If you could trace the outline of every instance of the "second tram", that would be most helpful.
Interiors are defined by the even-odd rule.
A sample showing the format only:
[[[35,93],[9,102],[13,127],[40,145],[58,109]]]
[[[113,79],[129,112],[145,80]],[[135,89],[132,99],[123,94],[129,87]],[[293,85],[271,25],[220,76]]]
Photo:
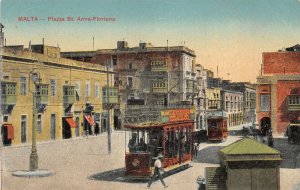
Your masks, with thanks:
[[[208,127],[208,140],[211,141],[221,141],[226,140],[228,136],[227,119],[225,118],[210,118],[212,119],[207,119]]]

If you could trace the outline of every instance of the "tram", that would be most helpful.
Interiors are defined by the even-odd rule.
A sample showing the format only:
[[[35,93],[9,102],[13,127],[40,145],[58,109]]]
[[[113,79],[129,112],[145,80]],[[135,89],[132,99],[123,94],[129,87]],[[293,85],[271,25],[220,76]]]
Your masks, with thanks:
[[[126,130],[125,135],[126,144],[125,159],[125,174],[127,177],[138,178],[147,178],[152,175],[153,169],[153,164],[158,154],[162,154],[163,158],[162,163],[163,167],[166,172],[183,166],[187,166],[192,159],[193,135],[193,130],[194,120],[185,120],[183,121],[174,121],[155,123],[134,124],[136,125],[128,124],[123,126]]]
[[[218,118],[211,118],[207,119],[208,127],[208,140],[211,141],[222,141],[226,140],[228,136],[227,119],[222,117]]]

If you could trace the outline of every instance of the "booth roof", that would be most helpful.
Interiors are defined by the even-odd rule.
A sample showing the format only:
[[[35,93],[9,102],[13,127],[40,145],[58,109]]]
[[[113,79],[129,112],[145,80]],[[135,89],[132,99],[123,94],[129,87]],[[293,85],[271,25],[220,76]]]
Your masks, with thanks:
[[[227,146],[220,150],[220,152],[225,154],[228,155],[243,155],[241,154],[250,155],[256,155],[261,154],[259,155],[266,154],[280,154],[280,152],[264,144],[260,143],[253,139],[248,138],[244,138]]]

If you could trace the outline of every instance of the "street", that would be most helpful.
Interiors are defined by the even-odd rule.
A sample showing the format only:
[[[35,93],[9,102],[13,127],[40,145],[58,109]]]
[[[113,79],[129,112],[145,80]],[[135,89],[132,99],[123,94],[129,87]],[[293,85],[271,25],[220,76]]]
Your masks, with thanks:
[[[112,137],[112,152],[109,156],[107,153],[107,138],[106,134],[86,138],[82,138],[44,142],[38,144],[39,168],[54,171],[55,175],[49,177],[39,178],[21,178],[12,176],[11,173],[17,170],[28,170],[29,164],[30,144],[23,146],[4,147],[2,150],[2,166],[3,170],[2,175],[2,190],[13,190],[17,189],[32,190],[51,189],[55,190],[64,189],[99,189],[103,190],[118,189],[146,189],[146,181],[132,181],[124,180],[123,176],[125,139],[124,132],[113,132]],[[168,189],[199,189],[196,180],[199,175],[204,176],[204,169],[208,166],[217,166],[219,161],[218,156],[218,150],[223,147],[241,138],[237,136],[229,136],[226,142],[218,143],[200,143],[201,149],[196,160],[191,163],[191,167],[183,171],[172,174],[165,178],[165,181],[169,187]],[[299,176],[300,172],[299,155],[300,150],[299,145],[294,145],[287,147],[282,145],[287,143],[285,138],[275,138],[274,146],[282,151],[283,155],[286,159],[282,164],[280,171],[281,185],[281,189],[287,190],[300,188],[300,181]],[[159,180],[152,184],[151,189],[164,189]]]

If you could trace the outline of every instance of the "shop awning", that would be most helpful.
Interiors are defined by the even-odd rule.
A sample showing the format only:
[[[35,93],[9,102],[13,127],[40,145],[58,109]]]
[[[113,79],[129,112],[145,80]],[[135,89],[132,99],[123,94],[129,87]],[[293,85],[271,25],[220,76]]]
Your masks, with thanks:
[[[68,123],[69,124],[71,128],[76,128],[76,124],[72,117],[68,117],[70,118],[65,118]]]
[[[85,115],[85,117],[88,122],[91,126],[94,125],[94,121],[92,117],[89,115]]]
[[[5,124],[2,126],[6,127],[7,131],[7,139],[12,140],[14,139],[14,128],[12,124]]]

